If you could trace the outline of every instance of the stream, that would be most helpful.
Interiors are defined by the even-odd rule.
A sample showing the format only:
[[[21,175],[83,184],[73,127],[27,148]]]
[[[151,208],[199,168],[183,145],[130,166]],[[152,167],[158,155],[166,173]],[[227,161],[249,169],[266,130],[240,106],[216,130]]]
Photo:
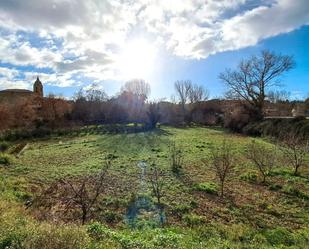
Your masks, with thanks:
[[[144,160],[137,163],[137,167],[140,169],[139,184],[139,191],[135,197],[128,206],[126,216],[126,223],[132,228],[155,227],[161,226],[166,222],[166,218],[164,208],[160,207],[155,203],[154,203],[152,199],[149,195],[149,191],[147,183],[147,164]]]

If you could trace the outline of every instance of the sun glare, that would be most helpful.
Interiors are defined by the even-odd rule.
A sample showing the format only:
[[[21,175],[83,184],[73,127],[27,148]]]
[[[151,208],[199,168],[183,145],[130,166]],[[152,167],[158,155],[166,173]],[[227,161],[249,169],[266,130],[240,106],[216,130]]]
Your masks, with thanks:
[[[125,46],[120,55],[118,59],[118,67],[123,77],[127,79],[134,78],[142,78],[146,79],[150,76],[153,71],[155,65],[156,53],[156,48],[144,39],[137,39],[139,40],[134,40],[130,42]]]

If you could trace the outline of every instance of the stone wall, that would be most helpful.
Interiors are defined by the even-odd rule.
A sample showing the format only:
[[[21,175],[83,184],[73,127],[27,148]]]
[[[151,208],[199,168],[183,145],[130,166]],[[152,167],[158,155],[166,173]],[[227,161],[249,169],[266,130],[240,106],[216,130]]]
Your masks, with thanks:
[[[36,94],[30,91],[22,91],[18,92],[14,91],[0,91],[0,104],[10,105],[14,105],[21,100],[30,99],[36,96]]]

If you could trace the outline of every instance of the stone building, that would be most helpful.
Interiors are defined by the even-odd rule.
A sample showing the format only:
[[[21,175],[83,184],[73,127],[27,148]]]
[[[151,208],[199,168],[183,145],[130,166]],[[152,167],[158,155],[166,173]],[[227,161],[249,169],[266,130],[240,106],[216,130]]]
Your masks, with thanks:
[[[43,85],[38,76],[33,85],[33,91],[22,89],[9,89],[0,91],[0,112],[4,110],[6,114],[0,119],[0,128],[2,123],[7,123],[1,127],[9,128],[28,127],[29,128],[40,125],[54,126],[64,123],[65,115],[71,113],[72,109],[72,103],[60,98],[48,96],[44,98],[44,92]]]
[[[41,81],[40,82],[39,77],[38,76],[36,80],[34,83],[33,87],[33,91],[28,90],[24,89],[8,89],[0,91],[0,104],[13,105],[19,102],[24,101],[28,101],[32,102],[32,101],[36,102],[41,99],[43,98],[43,85]]]
[[[42,107],[44,102],[43,93],[43,85],[38,76],[33,85],[33,91],[28,90],[24,89],[8,89],[0,91],[0,109],[4,109],[8,112],[6,116],[5,120],[0,120],[0,122],[4,123],[8,123],[8,126],[18,127],[19,126],[27,126],[33,123],[34,120],[36,120],[42,111]]]

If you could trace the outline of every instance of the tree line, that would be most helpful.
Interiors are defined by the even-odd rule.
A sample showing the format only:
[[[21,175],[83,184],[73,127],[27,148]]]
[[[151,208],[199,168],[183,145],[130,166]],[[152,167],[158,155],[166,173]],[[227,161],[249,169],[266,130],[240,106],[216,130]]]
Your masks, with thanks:
[[[73,99],[69,101],[50,95],[44,99],[39,108],[23,101],[10,108],[4,105],[0,105],[0,129],[36,126],[35,127],[47,126],[52,128],[59,127],[77,125],[102,124],[143,123],[152,129],[159,123],[181,126],[188,125],[195,123],[208,125],[213,124],[226,126],[238,131],[248,123],[264,120],[266,107],[271,104],[275,105],[287,115],[297,103],[288,101],[289,93],[283,90],[277,91],[276,87],[280,86],[280,79],[282,75],[292,69],[295,65],[293,57],[274,53],[269,51],[262,51],[260,54],[241,61],[235,69],[227,69],[218,76],[226,86],[227,92],[223,98],[209,100],[209,92],[204,86],[196,84],[189,80],[179,80],[174,83],[175,97],[171,100],[149,101],[151,89],[149,83],[142,79],[134,79],[127,82],[121,87],[120,91],[116,96],[108,97],[105,91],[95,84],[86,89],[81,89],[75,94]],[[309,97],[303,104],[309,111]]]

